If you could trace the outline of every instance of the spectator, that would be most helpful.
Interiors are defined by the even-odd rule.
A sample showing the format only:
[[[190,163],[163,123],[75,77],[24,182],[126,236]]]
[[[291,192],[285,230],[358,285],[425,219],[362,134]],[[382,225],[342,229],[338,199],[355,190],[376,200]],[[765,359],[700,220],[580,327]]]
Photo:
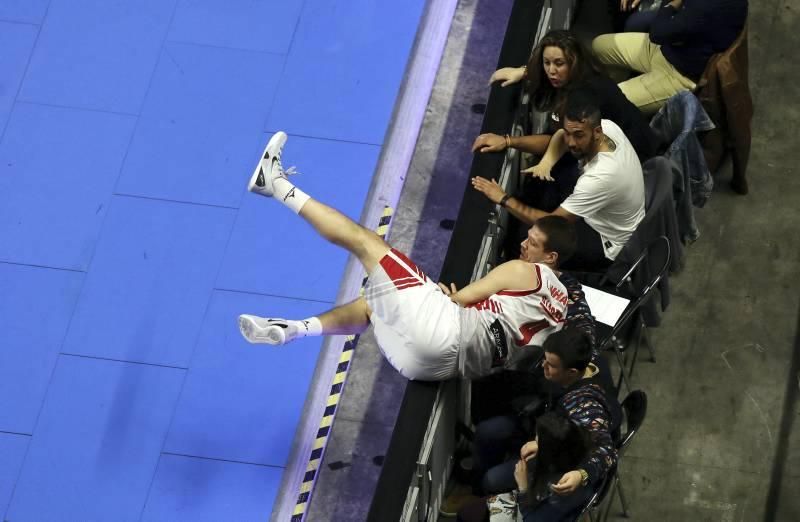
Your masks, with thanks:
[[[571,488],[559,488],[561,493],[567,494],[578,489],[577,476],[584,476],[579,470],[583,468],[588,478],[584,484],[596,484],[616,458],[611,434],[615,432],[621,418],[621,411],[613,387],[604,388],[609,381],[607,367],[605,376],[591,361],[593,356],[590,340],[578,329],[565,329],[549,337],[544,343],[545,359],[543,366],[545,379],[555,385],[545,403],[545,410],[563,412],[575,423],[586,428],[590,432],[593,445],[590,454],[585,458],[580,467],[560,477]],[[513,490],[515,461],[502,462],[509,447],[520,447],[526,434],[522,432],[517,417],[501,416],[484,421],[476,427],[474,461],[478,491],[487,494]]]
[[[566,497],[559,493],[563,488],[564,479],[570,471],[576,469],[586,457],[592,447],[589,432],[585,428],[573,422],[561,412],[549,412],[540,417],[536,427],[536,438],[523,446],[520,451],[520,460],[516,463],[514,475],[519,493],[518,502],[525,522],[543,521],[552,522],[571,519],[576,508],[566,509],[565,504],[579,507],[584,504],[593,491],[589,488]],[[584,500],[579,503],[575,501],[579,498]]]
[[[642,73],[638,76],[622,82],[618,85],[627,98],[643,112],[647,114],[655,113],[671,96],[683,90],[694,90],[712,54],[725,51],[735,40],[743,28],[747,17],[748,5],[746,0],[665,0],[652,22],[649,33],[617,33],[598,36],[593,42],[593,49],[601,63],[620,69]]]
[[[546,151],[552,136],[561,126],[562,113],[569,93],[578,90],[590,93],[600,106],[601,113],[620,127],[632,144],[642,162],[655,155],[659,143],[642,114],[625,96],[614,81],[605,74],[596,59],[568,30],[554,30],[545,35],[534,50],[527,66],[516,68],[503,68],[492,74],[491,82],[501,81],[504,86],[526,79],[525,85],[530,95],[532,108],[538,111],[551,113],[550,127],[543,135],[505,136],[489,133],[478,136],[473,145],[473,151],[494,152],[510,147],[541,156]],[[580,173],[576,159],[570,155],[564,155],[557,162],[545,157],[535,166],[522,172],[533,175],[525,178],[523,188],[513,195],[524,205],[552,212],[571,194]],[[508,231],[509,240],[505,246],[507,257],[517,258],[517,245],[529,228],[512,221]]]
[[[563,474],[577,467],[590,450],[591,442],[587,430],[577,425],[561,412],[550,412],[541,416],[536,427],[536,436],[534,440],[524,445],[520,452],[521,459],[515,464],[514,475],[519,493],[518,498],[520,502],[518,507],[514,495],[508,495],[499,502],[492,498],[479,500],[466,506],[458,514],[458,519],[466,521],[479,520],[495,520],[495,510],[503,511],[500,518],[504,520],[518,520],[517,511],[519,506],[526,521],[541,520],[551,522],[564,519],[563,517],[553,518],[554,513],[549,506],[561,503],[562,499],[553,492]]]
[[[514,85],[525,78],[533,109],[542,112],[551,112],[552,124],[549,134],[508,137],[508,144],[505,136],[490,133],[479,136],[473,144],[473,151],[488,152],[503,151],[507,146],[542,156],[545,151],[552,135],[560,126],[560,117],[570,92],[577,89],[590,92],[597,102],[603,115],[618,124],[633,145],[642,162],[656,154],[657,140],[645,119],[627,99],[613,80],[604,73],[602,67],[593,56],[569,30],[555,30],[546,34],[534,50],[526,67],[498,69],[492,76],[490,82],[500,81],[502,86]]]
[[[507,194],[497,182],[478,177],[472,179],[473,186],[494,202],[499,204],[524,223],[530,224],[547,215],[562,216],[575,223],[578,237],[578,248],[570,261],[560,264],[563,269],[598,271],[610,265],[644,217],[644,185],[641,165],[631,145],[620,128],[612,122],[601,118],[599,109],[586,93],[576,92],[571,94],[564,112],[564,127],[555,134],[547,154],[557,159],[569,150],[580,163],[580,176],[572,193],[553,211],[532,207]]]

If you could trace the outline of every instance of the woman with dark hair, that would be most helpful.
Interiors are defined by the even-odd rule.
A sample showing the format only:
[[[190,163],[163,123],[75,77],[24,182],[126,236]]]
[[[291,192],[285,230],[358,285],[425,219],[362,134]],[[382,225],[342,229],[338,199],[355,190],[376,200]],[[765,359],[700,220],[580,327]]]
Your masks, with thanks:
[[[642,162],[656,154],[656,139],[643,115],[624,95],[615,82],[604,73],[602,67],[592,54],[569,30],[554,30],[545,35],[533,51],[527,65],[519,68],[503,68],[495,71],[489,82],[502,81],[501,86],[513,85],[524,79],[532,101],[532,108],[538,111],[551,113],[552,125],[549,134],[516,137],[493,134],[484,134],[475,139],[473,151],[488,152],[501,151],[509,147],[540,155],[544,154],[553,134],[560,126],[560,118],[569,93],[577,89],[590,93],[599,107],[603,118],[613,121],[622,129],[633,146]]]
[[[567,503],[577,511],[592,494],[591,488],[582,488],[567,496],[559,495],[560,482],[565,473],[575,469],[587,455],[591,446],[590,435],[586,430],[572,422],[563,414],[551,412],[538,417],[536,425],[536,439],[521,448],[521,460],[517,463],[514,474],[519,492],[518,503],[525,522],[542,520],[555,521],[562,519],[554,517],[556,513],[570,520],[575,516],[574,510],[566,509],[563,504]]]
[[[559,484],[564,474],[576,468],[588,454],[591,447],[591,438],[586,430],[571,421],[562,413],[557,411],[544,414],[536,420],[536,438],[523,446],[520,452],[521,459],[517,464],[513,474],[518,487],[517,504],[513,502],[514,496],[508,494],[495,496],[468,504],[458,514],[458,520],[465,522],[504,520],[518,520],[517,508],[525,522],[572,520],[575,514],[592,494],[591,488],[582,488],[568,495],[558,495]]]

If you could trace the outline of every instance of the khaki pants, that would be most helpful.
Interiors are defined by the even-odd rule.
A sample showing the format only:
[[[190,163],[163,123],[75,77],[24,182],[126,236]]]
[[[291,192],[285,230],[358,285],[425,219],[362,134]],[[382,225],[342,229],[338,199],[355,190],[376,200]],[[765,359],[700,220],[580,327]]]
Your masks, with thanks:
[[[662,54],[659,46],[651,42],[647,33],[617,33],[601,35],[594,39],[592,46],[594,53],[603,64],[642,73],[638,76],[619,83],[619,87],[629,100],[645,114],[655,113],[672,95],[684,90],[694,91],[696,85],[693,81],[685,77],[670,64]]]

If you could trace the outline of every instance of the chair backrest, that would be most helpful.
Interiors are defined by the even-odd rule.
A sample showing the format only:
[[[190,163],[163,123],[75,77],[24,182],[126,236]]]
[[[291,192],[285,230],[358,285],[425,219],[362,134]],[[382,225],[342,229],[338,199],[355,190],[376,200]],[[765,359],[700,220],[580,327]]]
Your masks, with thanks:
[[[666,274],[669,268],[671,257],[671,248],[669,240],[666,236],[659,236],[647,246],[616,285],[616,290],[620,292],[626,290],[634,296],[645,297],[649,294]],[[646,270],[652,274],[650,279],[640,288],[636,288],[634,284],[634,273],[638,270]]]
[[[617,450],[621,453],[629,444],[642,425],[646,416],[647,408],[647,397],[645,392],[641,390],[634,390],[624,399],[621,406],[625,414],[626,422],[626,430],[617,443]]]
[[[617,467],[614,464],[607,472],[603,480],[590,498],[586,501],[574,520],[577,522],[583,519],[583,515],[595,508],[601,505],[611,490],[614,482]]]
[[[643,170],[645,181],[645,215],[613,263],[608,269],[601,284],[609,283],[616,284],[622,280],[624,272],[629,272],[634,260],[638,258],[653,238],[664,235],[673,243],[673,253],[671,251],[672,269],[677,271],[682,255],[678,231],[677,222],[675,215],[673,193],[672,162],[661,155],[647,161],[643,166]]]
[[[629,296],[631,300],[609,334],[600,344],[601,347],[610,339],[618,334],[631,318],[650,297],[662,278],[666,276],[670,265],[670,241],[664,236],[660,236],[655,241],[651,242],[634,262],[629,269],[622,277],[615,287],[617,294]],[[635,277],[636,270],[646,270],[652,274],[649,280]],[[637,288],[634,281],[641,280],[644,284]],[[658,267],[654,272],[650,267]]]

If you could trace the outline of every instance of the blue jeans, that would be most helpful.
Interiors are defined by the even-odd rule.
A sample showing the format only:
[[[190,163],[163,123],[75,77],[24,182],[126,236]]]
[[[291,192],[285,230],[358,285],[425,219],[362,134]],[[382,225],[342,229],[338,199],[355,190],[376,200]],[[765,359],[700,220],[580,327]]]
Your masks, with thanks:
[[[481,422],[476,426],[473,457],[474,479],[473,487],[478,493],[487,495],[511,491],[516,488],[516,482],[514,478],[514,470],[521,447],[526,442],[524,433],[517,417],[513,416],[496,416]],[[507,460],[509,453],[513,457]]]
[[[562,496],[552,494],[536,505],[522,510],[523,522],[554,522],[567,521],[571,522],[579,513],[582,508],[589,500],[593,493],[592,487],[581,487],[570,495]]]

